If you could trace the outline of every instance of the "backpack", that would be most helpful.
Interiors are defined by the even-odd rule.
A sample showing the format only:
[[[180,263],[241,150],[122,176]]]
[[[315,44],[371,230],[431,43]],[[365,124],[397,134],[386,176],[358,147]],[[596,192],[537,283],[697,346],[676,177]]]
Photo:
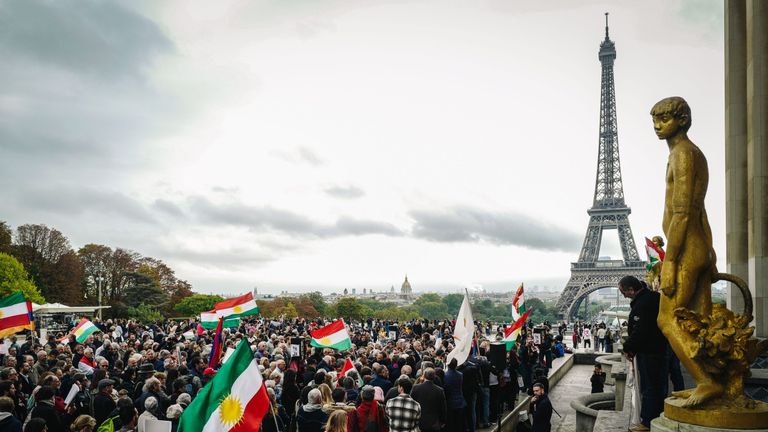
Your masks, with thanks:
[[[115,417],[111,417],[106,420],[97,428],[95,432],[113,432],[116,430],[114,422],[120,417],[118,416],[113,416]]]

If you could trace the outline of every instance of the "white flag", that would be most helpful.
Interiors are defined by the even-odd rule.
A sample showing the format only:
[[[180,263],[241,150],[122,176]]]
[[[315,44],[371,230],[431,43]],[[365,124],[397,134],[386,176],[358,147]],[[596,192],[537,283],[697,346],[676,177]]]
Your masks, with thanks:
[[[452,334],[453,338],[454,349],[448,355],[446,361],[446,365],[450,363],[454,357],[457,361],[457,365],[463,364],[467,359],[472,349],[473,342],[473,338],[475,330],[472,313],[468,296],[465,294],[462,304],[457,317],[455,326]]]

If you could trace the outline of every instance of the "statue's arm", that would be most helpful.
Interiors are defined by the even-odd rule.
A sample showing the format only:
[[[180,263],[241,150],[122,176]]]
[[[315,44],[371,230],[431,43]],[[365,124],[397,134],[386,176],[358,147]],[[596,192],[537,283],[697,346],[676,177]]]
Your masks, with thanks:
[[[674,295],[676,288],[676,281],[680,263],[680,256],[687,232],[693,197],[694,186],[693,157],[692,153],[686,151],[675,154],[671,161],[673,188],[671,203],[667,203],[672,215],[667,234],[667,248],[662,272],[661,291],[668,296]]]

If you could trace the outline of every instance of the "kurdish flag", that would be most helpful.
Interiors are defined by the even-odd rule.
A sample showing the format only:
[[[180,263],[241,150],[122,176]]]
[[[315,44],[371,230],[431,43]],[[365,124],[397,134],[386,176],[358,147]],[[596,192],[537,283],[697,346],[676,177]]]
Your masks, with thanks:
[[[316,347],[331,348],[339,350],[346,350],[352,348],[351,341],[345,325],[343,319],[340,319],[320,329],[311,331],[311,341],[310,345]]]
[[[203,329],[211,330],[216,329],[219,322],[219,316],[216,310],[211,310],[213,311],[202,312],[200,318],[201,325]],[[238,327],[240,323],[239,318],[228,317],[224,320],[223,325],[224,328],[231,328]]]
[[[178,430],[186,432],[259,432],[262,420],[271,405],[257,365],[248,343],[240,343],[234,353],[213,378],[201,391],[181,416]]]
[[[531,310],[526,310],[523,315],[510,326],[505,328],[505,336],[502,341],[506,343],[506,350],[509,351],[513,349],[516,343],[521,330],[530,314]]]
[[[71,335],[75,335],[77,343],[84,343],[89,336],[98,331],[100,331],[98,327],[86,318],[82,318],[79,324],[73,329],[65,336],[59,341],[64,341]]]
[[[649,271],[658,263],[664,261],[665,256],[665,252],[659,247],[651,240],[646,237],[645,239],[646,243],[645,247],[648,258],[647,270]]]
[[[252,293],[246,293],[248,294],[221,302],[215,304],[215,310],[219,317],[230,318],[238,318],[244,316],[257,315],[259,310]]]
[[[523,283],[521,283],[513,299],[511,308],[513,320],[515,322],[520,319],[522,315],[526,312],[526,309],[524,299],[524,288]]]
[[[347,374],[352,371],[357,371],[357,370],[351,360],[347,358],[343,367],[340,372],[341,377],[345,377],[349,375]],[[359,388],[363,388],[363,381],[358,371],[357,375],[357,383]]]
[[[34,323],[32,319],[32,314],[31,303],[26,300],[21,290],[11,295],[0,300],[0,339],[12,335],[20,331],[28,329],[34,330]]]

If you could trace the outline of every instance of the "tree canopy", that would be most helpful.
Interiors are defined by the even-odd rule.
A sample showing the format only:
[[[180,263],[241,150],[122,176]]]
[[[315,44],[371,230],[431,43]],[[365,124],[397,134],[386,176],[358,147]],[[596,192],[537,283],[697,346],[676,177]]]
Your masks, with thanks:
[[[0,297],[5,297],[17,291],[21,290],[24,294],[27,300],[40,304],[45,303],[45,299],[40,293],[23,266],[17,259],[10,255],[5,253],[0,253]]]

